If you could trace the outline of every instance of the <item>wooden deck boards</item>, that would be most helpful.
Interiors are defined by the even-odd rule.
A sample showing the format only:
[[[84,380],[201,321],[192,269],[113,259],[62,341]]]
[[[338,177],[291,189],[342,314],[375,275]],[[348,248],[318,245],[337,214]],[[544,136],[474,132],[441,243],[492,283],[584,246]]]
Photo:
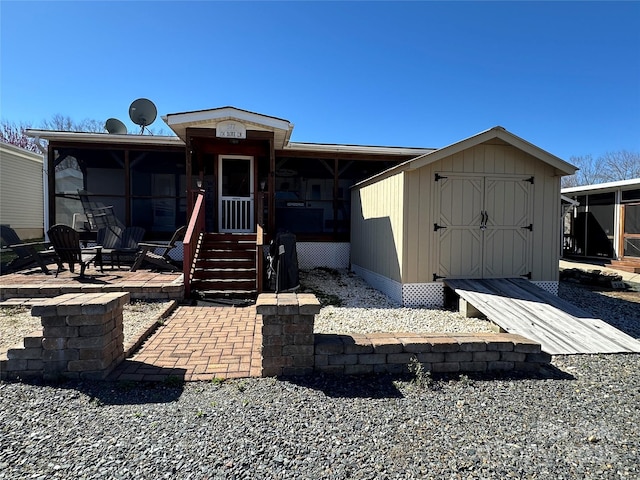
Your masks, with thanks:
[[[488,318],[509,333],[520,334],[541,344],[543,351],[553,355],[557,354],[608,353],[640,352],[640,342],[605,322],[590,315],[566,301],[549,293],[524,279],[448,279],[443,282]]]

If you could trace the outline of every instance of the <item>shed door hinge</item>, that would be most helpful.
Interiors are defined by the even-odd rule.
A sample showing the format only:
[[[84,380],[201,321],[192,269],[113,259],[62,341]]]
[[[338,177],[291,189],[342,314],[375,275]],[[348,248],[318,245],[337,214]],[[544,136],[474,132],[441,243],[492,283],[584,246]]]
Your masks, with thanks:
[[[531,176],[531,177],[521,180],[527,182],[528,182],[532,184],[534,184],[534,176]]]
[[[527,278],[529,280],[531,280],[532,276],[532,272],[528,272],[527,274],[521,275],[519,276]]]
[[[440,276],[435,273],[433,273],[433,281],[436,282],[437,280],[447,278],[444,276]]]
[[[439,175],[438,173],[435,173],[435,180],[436,182],[440,180],[441,179],[445,179],[449,177]]]
[[[521,229],[528,229],[529,231],[533,231],[533,224],[529,224],[528,226],[522,226]]]
[[[436,232],[440,229],[445,229],[448,227],[444,226],[441,226],[436,223],[434,223],[434,231],[436,231]]]

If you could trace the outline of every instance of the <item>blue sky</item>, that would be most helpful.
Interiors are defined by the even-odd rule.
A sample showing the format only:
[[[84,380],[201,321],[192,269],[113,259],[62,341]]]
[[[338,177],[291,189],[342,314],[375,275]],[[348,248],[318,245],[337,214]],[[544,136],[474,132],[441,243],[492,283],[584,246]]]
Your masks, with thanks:
[[[443,147],[498,124],[561,158],[626,150],[640,151],[640,2],[257,2],[115,1],[35,2],[0,1],[0,117],[13,122],[30,122],[35,126],[59,113],[77,120],[116,117],[133,129],[128,113],[129,103],[142,96],[153,100],[160,115],[229,105],[290,120],[294,124],[293,141],[428,147]],[[151,128],[167,128],[159,117]]]

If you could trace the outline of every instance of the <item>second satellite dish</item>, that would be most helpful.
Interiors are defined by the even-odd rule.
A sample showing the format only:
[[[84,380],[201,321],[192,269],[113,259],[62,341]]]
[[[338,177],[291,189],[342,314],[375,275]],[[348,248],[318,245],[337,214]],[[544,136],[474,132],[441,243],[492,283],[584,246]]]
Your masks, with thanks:
[[[127,134],[127,129],[124,123],[119,120],[115,118],[109,118],[106,122],[104,128],[111,134]]]
[[[129,112],[130,117],[133,122],[141,127],[141,135],[144,131],[145,127],[151,124],[155,121],[157,114],[156,106],[149,99],[141,98],[136,100],[130,105]]]

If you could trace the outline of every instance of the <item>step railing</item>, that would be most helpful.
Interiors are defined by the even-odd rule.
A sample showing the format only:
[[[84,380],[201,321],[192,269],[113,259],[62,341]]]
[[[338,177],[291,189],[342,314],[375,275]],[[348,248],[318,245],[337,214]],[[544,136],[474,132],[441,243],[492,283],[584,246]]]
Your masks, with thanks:
[[[262,225],[259,222],[256,226],[256,285],[257,293],[259,294],[263,292],[263,283],[264,261],[263,245],[264,243],[264,233]]]
[[[183,274],[185,293],[185,298],[189,298],[191,294],[191,285],[195,268],[195,262],[200,239],[205,228],[205,215],[204,192],[197,192],[195,204],[191,215],[189,221],[186,233],[183,242],[184,251],[183,258]]]

